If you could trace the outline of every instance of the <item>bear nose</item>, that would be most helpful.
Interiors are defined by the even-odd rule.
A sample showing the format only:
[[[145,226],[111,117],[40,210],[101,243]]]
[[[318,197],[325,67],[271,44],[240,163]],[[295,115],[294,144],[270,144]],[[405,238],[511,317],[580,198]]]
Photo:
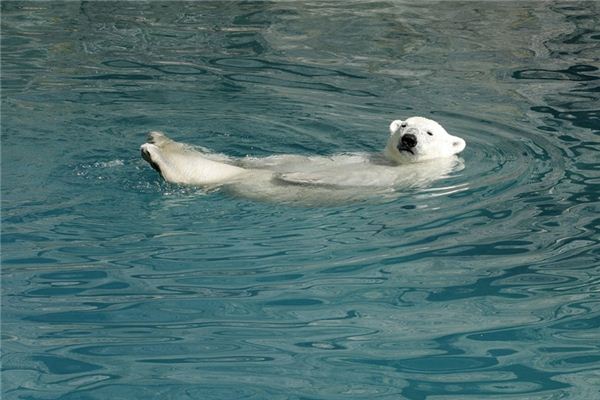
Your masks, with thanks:
[[[415,147],[417,144],[417,137],[413,134],[407,133],[402,136],[401,141],[402,145],[406,147],[411,148]]]

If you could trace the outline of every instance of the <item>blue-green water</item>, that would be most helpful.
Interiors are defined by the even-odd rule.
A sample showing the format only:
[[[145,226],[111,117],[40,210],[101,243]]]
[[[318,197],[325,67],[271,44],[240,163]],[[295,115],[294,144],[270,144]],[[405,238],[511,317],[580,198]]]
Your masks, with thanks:
[[[2,399],[600,399],[599,160],[600,2],[424,2],[200,2],[196,3],[4,2],[2,11]],[[464,170],[423,190],[401,193],[382,201],[303,206],[255,201],[217,190],[208,191],[165,184],[139,156],[139,147],[149,130],[163,130],[177,139],[231,155],[328,154],[350,151],[378,151],[385,143],[389,121],[417,114],[438,120],[449,132],[467,139]]]

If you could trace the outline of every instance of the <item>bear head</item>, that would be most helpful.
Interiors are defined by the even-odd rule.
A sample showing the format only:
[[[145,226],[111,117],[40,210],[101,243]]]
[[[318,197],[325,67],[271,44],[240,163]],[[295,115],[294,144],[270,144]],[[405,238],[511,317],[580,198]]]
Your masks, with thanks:
[[[460,138],[449,134],[441,125],[434,121],[423,117],[412,117],[405,120],[394,120],[390,125],[390,136],[384,152],[385,156],[391,161],[398,163],[407,163],[425,161],[445,157],[449,157],[459,153],[465,148],[466,144],[464,140]]]

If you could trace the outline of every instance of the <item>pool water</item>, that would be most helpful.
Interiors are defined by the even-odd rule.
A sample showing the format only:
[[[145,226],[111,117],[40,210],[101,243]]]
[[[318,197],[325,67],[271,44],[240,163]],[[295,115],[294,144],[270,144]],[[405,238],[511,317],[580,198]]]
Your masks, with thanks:
[[[2,399],[592,399],[600,397],[600,249],[599,243],[600,145],[600,2],[193,2],[22,2],[2,1]],[[390,121],[414,115],[436,119],[452,134],[465,138],[464,169],[428,186],[381,199],[322,204],[258,201],[224,191],[166,184],[138,155],[149,130],[162,130],[179,140],[233,156],[285,154],[321,155],[382,150]]]

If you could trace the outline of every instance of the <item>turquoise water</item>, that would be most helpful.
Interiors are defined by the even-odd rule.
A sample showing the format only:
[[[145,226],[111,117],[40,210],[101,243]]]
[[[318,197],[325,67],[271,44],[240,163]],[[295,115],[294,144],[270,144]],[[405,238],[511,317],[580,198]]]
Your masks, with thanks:
[[[599,162],[600,2],[462,3],[339,2],[94,3],[90,2],[2,3],[2,399],[600,399]],[[420,115],[438,120],[450,132],[467,140],[463,170],[428,187],[380,200],[309,206],[256,201],[224,192],[165,184],[139,156],[139,147],[149,130],[163,130],[175,138],[234,156],[298,153],[323,155],[351,151],[377,152],[384,145],[390,120]]]

